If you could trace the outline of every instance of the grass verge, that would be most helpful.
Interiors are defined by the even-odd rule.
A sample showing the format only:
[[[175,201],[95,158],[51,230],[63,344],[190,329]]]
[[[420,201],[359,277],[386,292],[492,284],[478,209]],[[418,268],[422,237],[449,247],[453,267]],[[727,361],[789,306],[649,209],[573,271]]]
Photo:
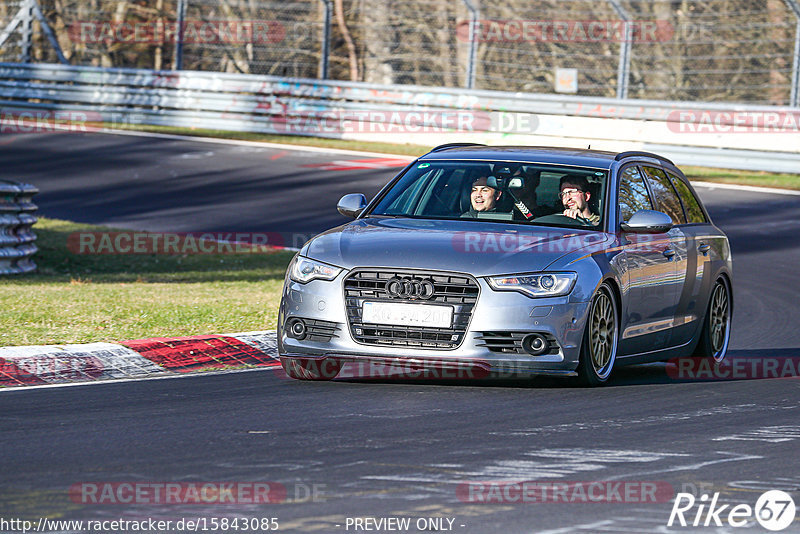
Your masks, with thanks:
[[[129,339],[178,336],[274,329],[284,274],[293,253],[282,251],[262,253],[165,255],[161,254],[93,255],[76,254],[67,248],[67,239],[73,232],[100,232],[112,229],[43,218],[34,226],[40,251],[34,258],[40,270],[35,274],[0,278],[0,346],[99,342],[116,342]]]

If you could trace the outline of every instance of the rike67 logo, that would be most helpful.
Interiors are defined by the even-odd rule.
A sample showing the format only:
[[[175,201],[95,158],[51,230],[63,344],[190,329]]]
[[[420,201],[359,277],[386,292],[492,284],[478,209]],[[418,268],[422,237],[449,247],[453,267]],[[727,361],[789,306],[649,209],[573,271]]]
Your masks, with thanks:
[[[710,501],[708,494],[703,494],[698,500],[691,493],[677,493],[667,526],[694,527],[723,526],[723,521],[732,527],[751,527],[753,518],[764,528],[771,531],[780,531],[785,529],[794,522],[796,511],[795,502],[788,493],[778,490],[770,490],[759,496],[754,507],[747,504],[719,504],[719,492],[714,493]]]

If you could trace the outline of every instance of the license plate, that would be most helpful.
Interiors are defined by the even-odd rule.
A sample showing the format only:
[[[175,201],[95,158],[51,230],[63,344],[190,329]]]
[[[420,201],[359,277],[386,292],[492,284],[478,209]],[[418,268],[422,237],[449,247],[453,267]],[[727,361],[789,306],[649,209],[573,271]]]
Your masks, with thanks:
[[[364,302],[362,310],[362,321],[366,323],[405,326],[415,326],[439,328],[449,328],[452,323],[453,308],[449,306],[401,303],[379,302]]]

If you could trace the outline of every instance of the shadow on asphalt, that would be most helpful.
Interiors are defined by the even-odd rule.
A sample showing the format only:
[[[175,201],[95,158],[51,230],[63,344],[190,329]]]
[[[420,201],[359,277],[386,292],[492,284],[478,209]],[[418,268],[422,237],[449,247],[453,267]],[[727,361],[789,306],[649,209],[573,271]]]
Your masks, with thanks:
[[[694,358],[674,359],[666,362],[632,365],[616,368],[605,388],[652,385],[657,386],[702,382],[708,383],[753,380],[800,379],[800,348],[779,348],[781,349],[730,350],[725,360],[718,365],[710,359]],[[474,379],[464,378],[443,379],[434,374],[431,378],[348,377],[336,378],[336,382],[359,384],[429,385],[457,387],[547,389],[586,389],[576,377],[523,376]]]

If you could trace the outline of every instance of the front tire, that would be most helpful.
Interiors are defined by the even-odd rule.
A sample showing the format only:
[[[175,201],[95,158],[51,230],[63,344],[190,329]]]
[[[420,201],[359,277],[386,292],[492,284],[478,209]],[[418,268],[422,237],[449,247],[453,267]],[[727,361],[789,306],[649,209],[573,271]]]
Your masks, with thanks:
[[[298,358],[280,357],[282,367],[288,376],[295,379],[302,380],[324,381],[331,380],[337,376],[342,365],[339,361],[328,358],[320,360]]]
[[[712,291],[699,341],[695,352],[695,356],[711,358],[718,363],[724,359],[728,348],[730,337],[731,307],[730,286],[725,278],[719,278],[716,282]]]
[[[577,370],[580,379],[583,384],[589,386],[598,386],[603,385],[608,381],[613,369],[617,353],[619,330],[617,303],[611,288],[607,283],[603,283],[592,298]]]

